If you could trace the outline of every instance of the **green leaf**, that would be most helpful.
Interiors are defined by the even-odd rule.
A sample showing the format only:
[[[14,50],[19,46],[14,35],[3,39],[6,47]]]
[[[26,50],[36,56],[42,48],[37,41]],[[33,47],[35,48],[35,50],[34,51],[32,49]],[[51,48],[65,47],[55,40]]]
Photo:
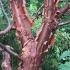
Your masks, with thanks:
[[[60,59],[62,59],[69,56],[70,58],[70,51],[65,51],[65,53],[64,51],[60,57]]]
[[[61,70],[70,70],[70,62],[67,62],[64,64],[59,65],[58,69]]]

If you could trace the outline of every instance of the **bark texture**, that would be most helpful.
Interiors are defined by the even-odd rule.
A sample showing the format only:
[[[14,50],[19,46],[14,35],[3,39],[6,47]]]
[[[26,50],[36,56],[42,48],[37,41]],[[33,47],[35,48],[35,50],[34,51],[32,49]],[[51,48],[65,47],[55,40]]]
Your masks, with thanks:
[[[44,16],[42,23],[42,25],[38,33],[37,34],[36,38],[33,37],[31,30],[32,26],[34,23],[34,22],[29,16],[28,12],[26,8],[26,1],[24,0],[10,0],[10,4],[12,12],[13,20],[14,22],[14,26],[16,30],[16,33],[18,37],[20,42],[21,52],[20,56],[17,55],[19,54],[17,54],[10,49],[9,49],[3,45],[1,43],[0,46],[2,51],[2,49],[4,50],[3,54],[3,58],[2,69],[5,70],[12,70],[11,68],[11,64],[10,60],[11,62],[10,54],[15,55],[13,56],[19,57],[17,58],[21,60],[20,61],[19,65],[18,70],[42,70],[41,66],[42,62],[42,58],[43,58],[45,52],[48,52],[48,49],[51,48],[52,45],[54,44],[55,40],[54,34],[57,28],[68,23],[69,22],[70,22],[70,21],[65,22],[65,23],[58,24],[58,18],[66,13],[70,8],[70,4],[69,4],[62,9],[58,8],[58,6],[59,0],[44,0],[44,4],[43,5],[39,10],[43,8],[44,8],[44,12],[43,16]],[[8,23],[8,26],[4,31],[0,31],[0,34],[1,36],[4,35],[10,31],[12,27],[10,24],[9,20],[7,19],[9,19],[3,7],[2,1],[0,0],[0,5],[5,16]],[[37,11],[36,18],[39,15]]]
[[[12,70],[11,63],[11,57],[9,53],[3,50],[2,52],[3,56],[3,61],[1,66],[2,68],[2,70]],[[7,46],[5,47],[9,48],[11,47]]]
[[[21,43],[21,50],[22,48],[21,54],[20,56],[22,60],[19,64],[18,70],[41,70],[41,66],[43,53],[45,50],[51,47],[51,43],[54,38],[53,31],[54,30],[56,29],[57,25],[57,19],[55,18],[56,12],[56,6],[57,8],[56,4],[58,0],[44,0],[44,16],[42,24],[42,26],[35,39],[34,36],[33,38],[31,31],[31,27],[33,24],[34,23],[32,19],[29,17],[28,12],[25,5],[25,3],[26,5],[25,0],[10,0],[10,3],[12,11],[14,22],[14,26],[16,29],[16,31],[18,35],[19,39]]]

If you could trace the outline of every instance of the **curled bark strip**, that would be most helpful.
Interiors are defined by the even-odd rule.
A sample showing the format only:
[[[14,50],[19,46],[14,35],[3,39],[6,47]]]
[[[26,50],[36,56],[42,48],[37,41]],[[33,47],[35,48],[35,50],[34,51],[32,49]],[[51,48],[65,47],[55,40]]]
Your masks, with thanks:
[[[0,5],[3,12],[3,14],[4,14],[8,24],[7,28],[3,31],[0,31],[0,35],[4,35],[10,31],[12,27],[11,22],[10,24],[9,18],[6,13],[3,6],[2,1],[0,0]]]

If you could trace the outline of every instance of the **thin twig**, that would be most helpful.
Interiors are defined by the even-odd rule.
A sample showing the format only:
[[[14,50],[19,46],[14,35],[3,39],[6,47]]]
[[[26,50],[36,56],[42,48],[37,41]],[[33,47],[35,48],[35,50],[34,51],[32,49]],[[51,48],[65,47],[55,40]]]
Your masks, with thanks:
[[[0,52],[4,51],[2,50],[4,49],[0,48]]]
[[[11,47],[7,45],[2,45],[4,44],[0,43],[0,48],[4,49],[3,50],[16,57],[20,60],[21,60],[18,54],[11,50]],[[8,47],[7,48],[7,46],[8,46]]]
[[[70,20],[67,21],[63,22],[62,21],[59,25],[59,27],[65,25],[70,24]]]
[[[60,15],[58,16],[61,16],[65,14],[70,8],[70,4],[69,4],[63,8],[58,10],[57,13],[59,10]],[[32,14],[34,15],[34,19],[38,18],[41,14],[42,16],[42,11],[44,7],[44,5],[43,3],[36,13]],[[64,1],[60,0],[59,2],[63,2]]]
[[[70,4],[66,5],[64,5],[66,6],[58,11],[60,11],[60,15],[58,16],[61,16],[65,14],[67,11],[68,13],[68,11],[70,8]]]
[[[34,15],[34,19],[38,18],[41,14],[42,16],[42,11],[44,7],[44,5],[43,3],[39,9],[38,9],[36,13],[32,14]]]
[[[3,35],[10,31],[10,30],[12,26],[9,20],[9,17],[8,17],[6,12],[5,11],[1,0],[0,1],[0,5],[3,13],[5,17],[8,24],[7,28],[3,31],[0,31],[0,35]]]

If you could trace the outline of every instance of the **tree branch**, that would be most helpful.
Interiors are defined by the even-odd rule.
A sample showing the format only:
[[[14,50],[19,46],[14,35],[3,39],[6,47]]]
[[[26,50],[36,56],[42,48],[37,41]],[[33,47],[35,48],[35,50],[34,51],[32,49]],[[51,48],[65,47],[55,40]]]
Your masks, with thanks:
[[[59,27],[63,26],[64,25],[70,24],[70,20],[67,21],[59,23]]]
[[[3,70],[12,70],[11,61],[11,56],[8,52],[4,51],[2,52],[3,58],[3,60],[1,65],[2,69]]]
[[[31,26],[33,23],[32,19],[30,18],[27,10],[25,4],[25,0],[18,0],[16,4],[16,0],[10,0],[10,3],[12,11],[14,22],[14,26],[18,35],[18,36],[21,41],[22,47],[24,47],[24,43],[28,41],[26,40],[33,39],[34,38],[31,31]]]
[[[20,60],[21,60],[18,54],[12,51],[10,46],[6,45],[3,45],[1,42],[0,44],[0,48],[4,49],[3,50],[16,57]]]
[[[56,20],[56,18],[53,18],[53,16],[55,15],[55,8],[56,8],[55,4],[54,4],[54,0],[50,0],[50,1],[49,0],[45,0],[45,3],[44,4],[45,4],[45,8],[44,8],[44,19],[43,19],[43,24],[42,25],[41,31],[39,32],[38,36],[36,37],[36,40],[39,42],[37,46],[38,47],[38,52],[41,52],[42,49],[42,47],[44,44],[45,41],[46,43],[48,42],[49,38],[51,35],[53,29],[55,29],[57,27],[57,24],[56,21],[54,21],[54,19]],[[49,1],[49,2],[48,2]],[[55,3],[56,3],[56,2]],[[47,46],[46,47],[47,47]]]
[[[70,4],[66,5],[65,6],[65,7],[57,10],[56,12],[58,17],[60,17],[66,13],[70,8]]]
[[[3,31],[0,31],[0,35],[3,35],[9,32],[12,26],[10,22],[9,23],[9,18],[6,13],[3,6],[2,1],[0,0],[0,5],[3,13],[6,19],[8,24],[7,28]]]
[[[70,8],[70,4],[66,5],[68,6],[65,5],[65,7],[61,9],[58,9],[56,13],[57,13],[57,16],[61,16],[65,14]],[[43,7],[44,9],[44,5],[43,3],[36,13],[32,14],[34,15],[34,19],[35,19],[42,15]],[[59,2],[63,2],[64,1],[60,0]],[[56,2],[57,2],[57,1],[56,0]]]

